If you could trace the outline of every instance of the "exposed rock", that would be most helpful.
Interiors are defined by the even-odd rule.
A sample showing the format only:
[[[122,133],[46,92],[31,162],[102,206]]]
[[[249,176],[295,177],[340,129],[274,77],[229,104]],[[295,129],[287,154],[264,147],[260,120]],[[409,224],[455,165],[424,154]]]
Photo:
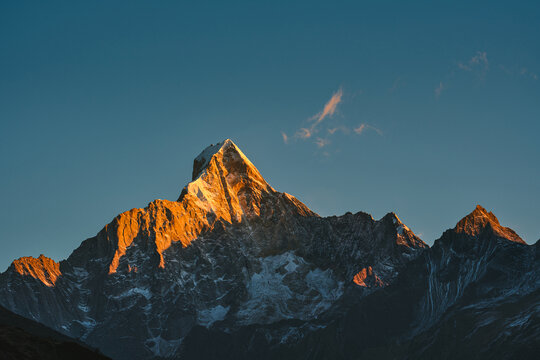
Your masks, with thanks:
[[[477,236],[487,228],[490,228],[493,233],[499,237],[507,239],[518,243],[525,244],[525,242],[510,228],[501,226],[498,220],[492,212],[487,212],[481,205],[477,205],[474,211],[459,221],[455,228],[455,232],[461,234],[467,234],[471,236]]]
[[[356,285],[364,287],[381,287],[385,285],[383,281],[374,273],[372,268],[370,265],[368,268],[364,268],[354,276],[353,281]]]
[[[11,268],[0,277],[0,301],[10,309],[98,347],[107,354],[118,359],[145,358],[181,354],[180,346],[186,335],[199,326],[224,330],[256,325],[274,325],[286,320],[308,322],[332,308],[353,283],[353,276],[368,266],[378,287],[391,283],[403,267],[427,246],[391,213],[378,221],[365,213],[349,214],[339,217],[321,218],[293,196],[273,190],[255,167],[230,139],[205,149],[194,161],[193,180],[182,191],[178,201],[156,200],[143,209],[133,209],[119,215],[93,238],[87,240],[53,271],[50,265],[28,267],[33,283]],[[273,336],[277,340],[287,328],[280,328]],[[53,264],[41,257],[40,264]]]
[[[38,258],[30,257],[23,257],[16,260],[12,263],[13,270],[19,274],[25,276],[30,276],[40,281],[47,286],[51,287],[55,285],[57,279],[61,274],[59,264],[42,254]]]
[[[159,357],[210,359],[288,359],[408,358],[433,358],[439,349],[465,357],[443,337],[451,333],[455,322],[466,321],[456,332],[454,342],[461,341],[487,359],[495,353],[474,348],[467,339],[500,330],[509,336],[488,342],[525,359],[534,347],[525,347],[517,335],[523,330],[528,339],[540,338],[538,323],[540,245],[529,246],[513,231],[500,225],[496,217],[479,206],[453,229],[447,230],[431,249],[391,212],[379,220],[363,212],[321,218],[293,196],[274,190],[232,141],[226,140],[205,150],[194,160],[193,181],[183,188],[177,201],[155,200],[143,209],[133,209],[119,215],[94,237],[86,240],[65,260],[58,264],[44,257],[18,259],[0,278],[0,302],[11,310],[99,348],[114,359],[147,359]],[[487,322],[490,316],[498,320]]]

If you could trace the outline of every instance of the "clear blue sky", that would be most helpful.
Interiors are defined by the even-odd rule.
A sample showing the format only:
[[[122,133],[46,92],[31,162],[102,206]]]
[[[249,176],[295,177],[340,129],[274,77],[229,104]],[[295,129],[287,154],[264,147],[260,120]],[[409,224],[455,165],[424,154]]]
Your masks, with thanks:
[[[143,207],[156,198],[175,200],[190,177],[193,158],[207,145],[231,137],[275,188],[295,195],[322,216],[363,210],[378,218],[392,210],[429,244],[480,203],[532,244],[540,237],[540,7],[538,1],[414,1],[362,1],[205,2],[131,1],[1,1],[0,6],[0,184],[2,204],[0,212],[0,267],[2,272],[14,258],[43,253],[57,260],[63,259],[86,238],[94,235],[117,214],[134,207]],[[334,107],[321,112],[334,93]],[[311,138],[303,138],[301,128],[312,130]]]

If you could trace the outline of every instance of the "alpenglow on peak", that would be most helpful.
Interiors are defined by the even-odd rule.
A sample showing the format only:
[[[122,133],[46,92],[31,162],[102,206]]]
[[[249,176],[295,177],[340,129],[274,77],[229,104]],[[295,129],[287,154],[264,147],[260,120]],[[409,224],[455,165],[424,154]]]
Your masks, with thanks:
[[[526,242],[520,238],[512,229],[502,226],[495,215],[491,211],[489,212],[480,205],[477,205],[473,211],[458,222],[455,228],[455,233],[464,233],[473,236],[477,236],[488,228],[492,230],[494,234],[502,238],[505,238],[511,241],[523,244]]]
[[[125,256],[136,247],[153,249],[158,256],[158,267],[165,268],[166,261],[165,251],[175,243],[187,247],[202,234],[210,233],[215,229],[261,217],[274,216],[279,213],[294,214],[300,216],[318,216],[294,197],[288,194],[277,192],[265,181],[257,169],[231,140],[227,140],[208,147],[194,159],[194,180],[184,187],[177,201],[155,200],[143,209],[133,209],[119,215],[97,235],[99,245],[95,247],[91,244],[87,244],[90,248],[107,249],[112,248],[114,252],[109,267],[108,274],[116,273],[123,262],[127,267]],[[76,258],[84,252],[84,245],[74,252]]]
[[[255,177],[260,182],[265,182],[260,173],[253,164],[230,138],[216,144],[212,144],[203,150],[194,160],[192,177],[192,181],[196,180],[205,170],[211,166],[212,160],[216,161],[221,169],[229,173],[236,173],[240,174],[245,173],[251,177]]]
[[[194,159],[193,170],[193,180],[183,188],[178,201],[182,202],[187,200],[195,204],[199,207],[224,219],[228,222],[239,222],[243,217],[253,214],[260,215],[260,205],[264,198],[272,197],[278,194],[264,179],[256,167],[229,138],[222,142],[211,145],[204,150]]]

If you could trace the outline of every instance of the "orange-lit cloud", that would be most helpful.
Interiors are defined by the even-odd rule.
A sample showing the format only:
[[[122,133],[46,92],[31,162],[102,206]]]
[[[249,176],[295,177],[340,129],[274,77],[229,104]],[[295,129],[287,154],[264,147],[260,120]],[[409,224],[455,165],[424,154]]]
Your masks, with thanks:
[[[338,131],[340,131],[344,133],[344,134],[348,134],[350,131],[347,127],[343,126],[336,126],[338,127],[331,128],[327,130],[330,135],[332,135]]]
[[[359,135],[369,129],[382,136],[383,132],[379,129],[366,123],[361,124],[355,128],[334,119],[330,122],[325,120],[332,117],[338,111],[338,107],[341,103],[344,95],[343,89],[341,88],[334,92],[329,100],[325,104],[322,110],[313,116],[307,119],[308,124],[303,127],[299,128],[291,136],[282,131],[281,134],[285,145],[290,141],[305,140],[309,139],[311,143],[315,144],[320,151],[319,153],[325,156],[330,156],[328,151],[326,151],[327,147],[332,143],[331,138],[340,133],[344,135]]]
[[[354,129],[354,132],[358,134],[360,134],[365,130],[366,126],[365,124],[361,124],[361,125]]]
[[[328,139],[318,138],[317,138],[315,142],[318,148],[326,147],[325,146],[331,143],[330,142]]]
[[[295,137],[299,138],[304,139],[310,138],[312,135],[312,131],[309,129],[305,128],[301,128],[295,133]]]
[[[329,101],[325,105],[322,111],[311,118],[310,117],[310,121],[316,120],[312,126],[313,128],[324,120],[328,116],[333,116],[336,110],[338,105],[341,101],[343,93],[342,88],[339,88],[337,92],[334,93]]]
[[[334,93],[329,101],[325,105],[322,111],[308,119],[308,121],[313,122],[309,128],[302,128],[298,130],[295,134],[296,138],[304,139],[311,138],[317,131],[316,127],[328,117],[332,117],[336,111],[338,106],[341,102],[343,94],[342,88],[339,88],[337,92]]]
[[[379,129],[373,126],[363,123],[357,127],[353,129],[354,132],[359,135],[363,133],[364,131],[369,129],[374,131],[381,136],[383,135],[383,132]]]

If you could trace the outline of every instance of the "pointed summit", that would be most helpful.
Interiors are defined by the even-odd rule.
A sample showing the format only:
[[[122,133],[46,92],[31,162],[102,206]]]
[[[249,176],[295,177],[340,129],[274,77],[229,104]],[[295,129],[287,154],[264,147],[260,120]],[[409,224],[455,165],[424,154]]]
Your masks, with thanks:
[[[211,145],[195,158],[193,169],[193,181],[183,189],[178,201],[183,201],[187,199],[196,203],[202,208],[213,213],[229,222],[240,222],[243,216],[260,215],[260,207],[262,199],[266,194],[272,194],[277,193],[264,179],[258,170],[236,145],[229,138],[222,142]]]
[[[237,173],[242,173],[256,179],[261,182],[265,182],[260,173],[251,162],[230,138],[216,144],[212,144],[202,151],[194,160],[192,179],[194,181],[207,169],[217,165],[228,172]],[[215,164],[211,164],[213,160]]]
[[[473,236],[477,236],[487,228],[491,228],[494,234],[499,237],[505,238],[511,241],[524,244],[526,243],[511,229],[501,226],[497,218],[492,212],[488,212],[486,209],[479,205],[478,204],[473,211],[459,221],[454,229],[455,233],[464,233]]]
[[[395,229],[397,237],[395,242],[399,245],[402,245],[414,248],[426,248],[428,247],[418,236],[414,234],[412,230],[404,224],[394,212],[389,212],[380,220],[389,224]]]
[[[159,257],[159,267],[164,269],[166,261],[163,254],[174,242],[186,247],[203,234],[212,232],[214,229],[255,219],[286,214],[290,216],[318,216],[293,196],[275,191],[264,179],[253,164],[231,140],[229,139],[214,145],[210,145],[194,159],[193,180],[184,187],[177,201],[155,200],[143,209],[133,209],[119,215],[96,236],[98,245],[91,242],[84,243],[67,259],[75,266],[82,266],[88,259],[90,252],[97,251],[94,256],[110,258],[108,274],[116,274],[119,268],[130,272],[137,264],[128,260],[130,249],[138,245],[142,248],[153,248]]]

